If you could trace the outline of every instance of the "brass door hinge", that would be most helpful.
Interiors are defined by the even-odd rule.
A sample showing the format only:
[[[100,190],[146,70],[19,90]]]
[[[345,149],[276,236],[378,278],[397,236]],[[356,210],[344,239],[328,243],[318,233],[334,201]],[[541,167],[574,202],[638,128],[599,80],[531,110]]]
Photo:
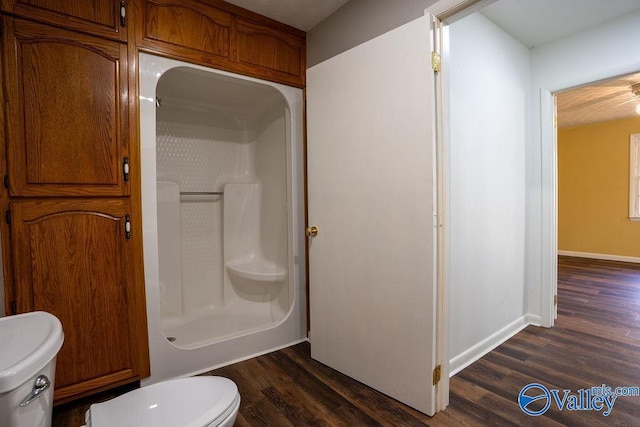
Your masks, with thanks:
[[[442,63],[441,57],[439,53],[435,52],[431,52],[431,65],[434,72],[438,73],[441,71]]]
[[[437,365],[433,370],[433,384],[434,386],[438,384],[440,382],[442,373],[442,369],[441,365]]]
[[[554,295],[553,299],[554,305],[557,305],[558,303],[558,295],[556,295],[558,294]]]

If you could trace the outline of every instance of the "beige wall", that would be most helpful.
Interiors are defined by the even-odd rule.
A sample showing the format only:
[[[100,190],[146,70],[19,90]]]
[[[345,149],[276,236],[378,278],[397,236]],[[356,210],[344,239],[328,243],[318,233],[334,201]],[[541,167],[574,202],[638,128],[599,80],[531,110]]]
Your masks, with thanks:
[[[426,8],[436,3],[438,0],[351,0],[307,33],[307,66],[310,67],[409,22],[422,16]]]
[[[635,257],[640,257],[640,222],[632,222],[628,219],[629,201],[629,146],[630,134],[640,133],[640,116],[608,122],[560,130],[558,134],[558,250]]]

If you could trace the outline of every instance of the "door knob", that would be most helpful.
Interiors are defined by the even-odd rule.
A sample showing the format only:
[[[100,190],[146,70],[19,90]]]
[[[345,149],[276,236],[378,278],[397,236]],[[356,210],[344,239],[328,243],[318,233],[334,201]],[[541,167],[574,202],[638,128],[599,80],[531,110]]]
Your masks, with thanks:
[[[306,236],[309,237],[313,237],[317,236],[318,232],[319,231],[317,226],[311,226],[306,228]]]

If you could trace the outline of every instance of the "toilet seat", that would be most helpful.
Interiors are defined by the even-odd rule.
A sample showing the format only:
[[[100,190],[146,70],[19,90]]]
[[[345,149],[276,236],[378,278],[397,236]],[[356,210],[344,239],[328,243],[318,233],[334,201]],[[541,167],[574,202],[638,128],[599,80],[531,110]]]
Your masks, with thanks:
[[[220,426],[231,416],[235,417],[239,408],[240,398],[236,385],[228,378],[204,376],[171,380],[158,383],[135,390],[103,403],[91,405],[85,416],[87,427],[134,427],[147,426],[170,427],[189,427]]]

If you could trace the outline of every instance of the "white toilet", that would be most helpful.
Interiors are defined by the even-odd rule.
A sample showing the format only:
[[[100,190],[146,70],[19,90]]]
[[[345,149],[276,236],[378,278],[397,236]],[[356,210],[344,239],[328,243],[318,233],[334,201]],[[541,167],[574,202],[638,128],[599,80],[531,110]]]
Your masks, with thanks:
[[[4,317],[0,318],[0,427],[50,427],[51,425],[56,356],[63,343],[63,335],[61,323],[55,316],[45,312],[32,312],[23,314]]]
[[[235,421],[239,410],[240,398],[237,387],[233,381],[222,377],[202,376],[169,380],[134,390],[106,402],[92,405],[85,415],[86,427],[138,427],[142,426],[173,427],[231,427]]]

